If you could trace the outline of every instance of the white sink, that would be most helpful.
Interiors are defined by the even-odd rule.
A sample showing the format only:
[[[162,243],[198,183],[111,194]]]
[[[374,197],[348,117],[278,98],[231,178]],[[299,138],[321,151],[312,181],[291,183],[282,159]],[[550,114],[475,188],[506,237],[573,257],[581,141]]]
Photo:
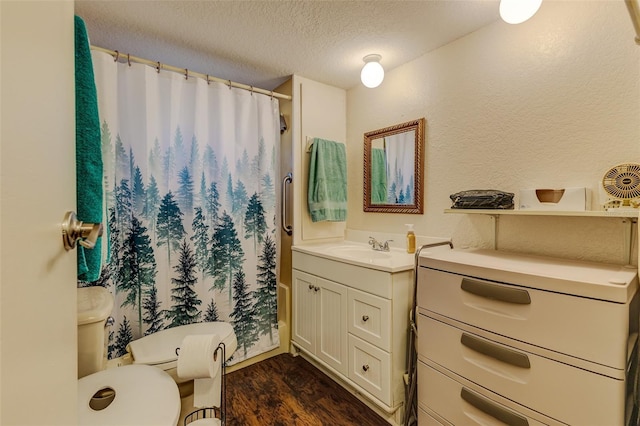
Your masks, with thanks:
[[[379,259],[390,259],[392,255],[388,252],[376,251],[372,250],[374,249],[358,246],[343,245],[345,246],[340,246],[330,247],[327,251],[327,253],[337,255],[335,256],[345,257],[362,260],[363,261],[371,261]]]
[[[393,248],[387,252],[373,250],[369,245],[362,243],[355,243],[351,241],[343,242],[298,245],[292,247],[292,251],[304,253],[348,264],[370,268],[388,272],[396,272],[413,269],[414,261],[414,255],[405,253],[407,251],[397,248]]]

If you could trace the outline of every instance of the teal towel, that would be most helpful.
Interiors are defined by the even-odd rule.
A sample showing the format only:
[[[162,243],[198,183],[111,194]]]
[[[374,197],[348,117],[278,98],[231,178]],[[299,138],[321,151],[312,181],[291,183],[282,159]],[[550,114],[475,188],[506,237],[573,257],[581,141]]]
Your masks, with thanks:
[[[308,194],[308,208],[313,222],[324,221],[345,221],[347,210],[347,184],[346,151],[344,144],[316,138],[313,141],[309,171]]]
[[[79,220],[89,223],[101,223],[103,218],[102,211],[103,194],[102,190],[103,169],[97,97],[89,42],[84,21],[79,17],[75,15],[75,90],[76,112],[76,167],[77,215]],[[101,236],[94,249],[88,250],[81,246],[77,245],[78,279],[82,281],[91,282],[98,280],[100,276],[101,262]]]
[[[386,159],[386,154],[384,150],[379,148],[375,148],[371,150],[371,174],[370,178],[371,184],[371,204],[387,204],[387,182]]]

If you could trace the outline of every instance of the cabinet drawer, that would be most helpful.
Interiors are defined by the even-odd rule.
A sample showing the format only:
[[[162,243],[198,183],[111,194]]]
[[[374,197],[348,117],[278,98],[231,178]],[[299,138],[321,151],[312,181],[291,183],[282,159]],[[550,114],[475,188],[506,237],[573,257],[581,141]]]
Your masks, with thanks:
[[[475,335],[423,315],[418,316],[418,326],[421,334],[418,343],[418,351],[420,355],[473,382],[479,383],[494,392],[525,406],[568,424],[623,424],[625,408],[625,385],[623,380],[617,380],[526,352],[518,348],[498,343]]]
[[[473,425],[492,426],[504,426],[505,424],[515,426],[540,426],[546,424],[559,424],[551,420],[542,422],[522,412],[517,405],[497,397],[489,392],[483,392],[464,385],[434,369],[422,362],[418,362],[418,387],[419,407],[425,411],[432,410],[451,424],[469,426]]]
[[[629,332],[628,304],[607,302],[483,280],[421,267],[419,272],[418,305],[421,311],[428,310],[470,325],[558,352],[623,370],[626,363],[626,344]]]
[[[436,419],[432,414],[420,406],[418,409],[418,426],[448,426],[451,424],[441,419]]]
[[[348,331],[353,334],[370,343],[377,346],[386,351],[390,351],[391,321],[391,309],[390,300],[349,288],[348,295]]]
[[[350,379],[372,395],[387,405],[392,405],[390,390],[390,379],[391,375],[390,366],[390,354],[350,334],[348,346],[349,348],[349,370],[348,377]]]

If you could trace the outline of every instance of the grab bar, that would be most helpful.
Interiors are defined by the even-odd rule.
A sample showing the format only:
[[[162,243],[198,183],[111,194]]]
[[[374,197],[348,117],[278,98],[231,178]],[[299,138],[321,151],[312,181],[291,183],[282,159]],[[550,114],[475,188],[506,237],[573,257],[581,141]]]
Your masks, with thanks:
[[[283,231],[287,233],[287,235],[292,235],[293,231],[293,227],[287,224],[288,220],[286,215],[288,203],[286,193],[286,183],[292,184],[292,174],[290,171],[282,180],[281,192],[282,196],[281,211],[281,224]]]

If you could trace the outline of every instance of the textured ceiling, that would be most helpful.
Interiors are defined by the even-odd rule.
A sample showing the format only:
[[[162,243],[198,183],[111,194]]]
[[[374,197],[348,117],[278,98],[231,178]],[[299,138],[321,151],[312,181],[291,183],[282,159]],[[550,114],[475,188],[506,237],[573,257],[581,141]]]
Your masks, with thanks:
[[[299,1],[213,1],[140,1],[77,1],[75,5],[76,14],[85,19],[91,44],[175,66],[266,89],[271,91],[293,74],[345,89],[358,85],[364,55],[375,53],[382,55],[382,64],[387,71],[478,29],[498,19],[498,0],[332,1],[303,0]]]

